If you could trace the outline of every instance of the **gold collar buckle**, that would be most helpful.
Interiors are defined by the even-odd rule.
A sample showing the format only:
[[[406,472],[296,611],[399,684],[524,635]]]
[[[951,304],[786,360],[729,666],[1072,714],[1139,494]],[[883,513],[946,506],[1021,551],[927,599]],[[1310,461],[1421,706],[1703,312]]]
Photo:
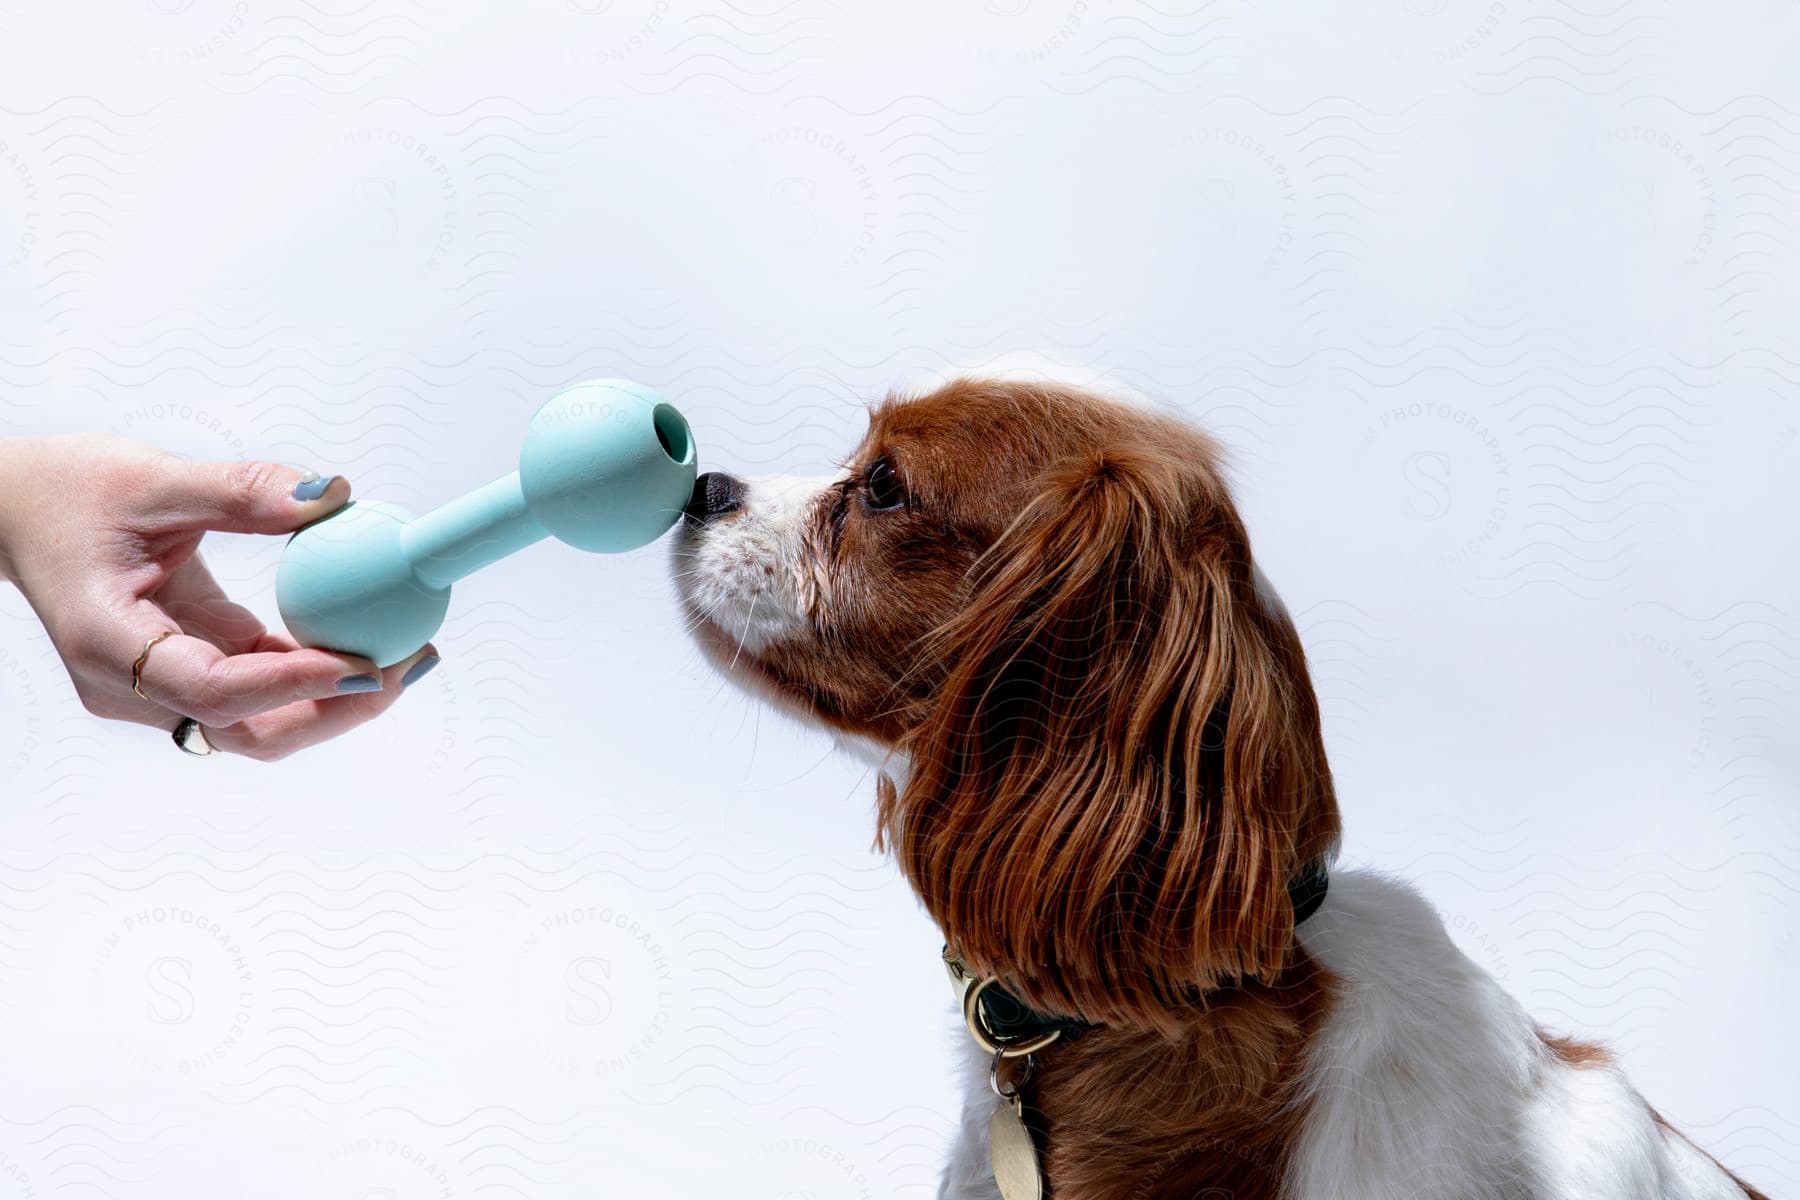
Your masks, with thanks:
[[[953,987],[957,994],[965,1023],[975,1041],[986,1052],[995,1056],[996,1066],[1000,1060],[1024,1057],[1043,1050],[1058,1041],[1064,1030],[1053,1029],[1037,1035],[1011,1040],[1002,1039],[988,1027],[980,1000],[984,992],[999,983],[995,976],[976,976],[947,946],[943,953],[943,959]]]

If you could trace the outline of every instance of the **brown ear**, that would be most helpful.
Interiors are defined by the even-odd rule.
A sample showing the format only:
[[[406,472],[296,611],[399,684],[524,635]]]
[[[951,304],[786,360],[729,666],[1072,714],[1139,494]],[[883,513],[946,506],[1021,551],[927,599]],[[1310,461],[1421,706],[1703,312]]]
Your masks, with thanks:
[[[1095,1020],[1172,1027],[1176,1010],[1205,989],[1251,977],[1269,980],[1288,962],[1294,920],[1285,884],[1304,862],[1332,851],[1339,827],[1314,696],[1297,633],[1277,605],[1260,603],[1244,530],[1204,445],[1185,440],[1116,449],[1049,473],[1037,495],[971,572],[969,601],[932,639],[930,654],[947,673],[928,714],[901,744],[909,762],[904,788],[882,790],[882,835],[931,913],[971,966],[1000,975],[1029,1005]]]

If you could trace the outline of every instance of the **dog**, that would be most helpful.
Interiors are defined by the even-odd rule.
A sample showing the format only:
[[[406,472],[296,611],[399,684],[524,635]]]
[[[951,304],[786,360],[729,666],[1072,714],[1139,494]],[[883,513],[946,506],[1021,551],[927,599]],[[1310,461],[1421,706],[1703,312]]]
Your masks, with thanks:
[[[757,697],[826,728],[877,765],[878,836],[941,931],[971,1034],[968,1106],[938,1194],[945,1200],[1048,1195],[1056,1200],[1742,1200],[1761,1196],[1670,1126],[1636,1093],[1603,1047],[1550,1035],[1452,943],[1434,909],[1404,882],[1370,871],[1332,870],[1341,828],[1316,698],[1296,626],[1256,565],[1212,438],[1176,416],[1064,384],[962,376],[926,394],[881,402],[846,468],[825,479],[700,476],[673,545],[679,599],[704,654]]]

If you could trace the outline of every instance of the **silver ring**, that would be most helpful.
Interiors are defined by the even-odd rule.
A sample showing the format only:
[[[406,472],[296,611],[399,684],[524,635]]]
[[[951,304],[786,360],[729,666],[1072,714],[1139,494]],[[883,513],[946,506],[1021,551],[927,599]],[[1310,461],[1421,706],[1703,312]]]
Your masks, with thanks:
[[[176,745],[186,753],[196,756],[210,756],[218,752],[208,739],[202,726],[197,720],[191,717],[184,717],[172,732],[172,737]]]
[[[1004,1101],[1016,1100],[1035,1072],[1035,1057],[1026,1053],[1023,1071],[1019,1079],[1011,1084],[1003,1084],[1001,1078],[1001,1069],[1003,1064],[1009,1057],[1006,1047],[1000,1047],[995,1053],[990,1066],[990,1087],[994,1094]]]

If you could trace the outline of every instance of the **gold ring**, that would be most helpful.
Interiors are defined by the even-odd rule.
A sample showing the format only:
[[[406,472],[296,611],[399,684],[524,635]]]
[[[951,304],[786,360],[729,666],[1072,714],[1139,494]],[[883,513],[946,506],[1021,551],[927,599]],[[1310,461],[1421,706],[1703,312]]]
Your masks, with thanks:
[[[132,669],[133,690],[139,697],[148,701],[152,699],[146,695],[142,689],[142,672],[152,648],[161,641],[178,633],[180,630],[169,630],[158,634],[147,640],[143,650],[134,662]]]
[[[979,1046],[985,1051],[996,1054],[996,1060],[1029,1056],[1050,1046],[1062,1036],[1063,1029],[1053,1029],[1032,1037],[1013,1042],[1002,1042],[997,1040],[982,1018],[979,1002],[981,994],[989,987],[997,984],[998,980],[992,976],[976,981],[964,994],[962,1004],[965,1023]]]

